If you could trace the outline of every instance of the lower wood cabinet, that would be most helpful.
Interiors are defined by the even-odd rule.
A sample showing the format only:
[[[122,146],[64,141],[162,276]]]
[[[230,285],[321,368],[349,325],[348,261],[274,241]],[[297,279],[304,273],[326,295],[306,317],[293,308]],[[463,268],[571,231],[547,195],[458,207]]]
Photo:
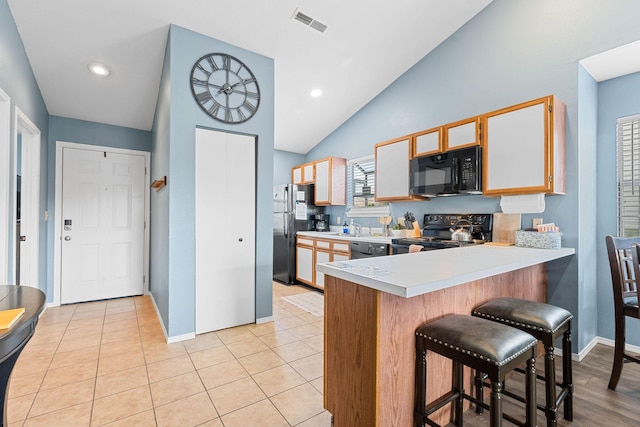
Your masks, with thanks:
[[[296,261],[296,277],[298,281],[320,289],[324,289],[324,274],[316,271],[315,267],[317,263],[341,261],[350,259],[350,253],[349,242],[342,240],[334,240],[322,238],[313,238],[305,236],[298,236],[297,241],[296,252],[297,256]]]

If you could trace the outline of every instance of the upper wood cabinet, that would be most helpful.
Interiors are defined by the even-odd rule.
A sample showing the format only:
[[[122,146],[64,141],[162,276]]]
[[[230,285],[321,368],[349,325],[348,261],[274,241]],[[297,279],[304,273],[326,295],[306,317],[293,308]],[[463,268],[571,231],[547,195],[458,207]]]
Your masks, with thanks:
[[[481,116],[476,116],[445,125],[443,128],[444,138],[443,151],[455,150],[458,149],[481,144],[481,135],[480,131],[481,127]]]
[[[413,157],[425,156],[442,152],[443,148],[443,127],[437,127],[413,134]]]
[[[311,162],[292,168],[292,184],[309,184],[314,182],[314,162]]]
[[[331,157],[315,161],[315,205],[346,205],[346,159],[334,157]]]
[[[374,149],[375,157],[375,181],[376,185],[375,192],[375,199],[378,201],[391,201],[408,200],[412,199],[409,193],[409,164],[411,156],[411,135],[400,138],[376,144]]]
[[[488,113],[483,116],[484,149],[483,154],[483,195],[490,196],[543,193],[552,194],[565,194],[565,104],[552,95]]]

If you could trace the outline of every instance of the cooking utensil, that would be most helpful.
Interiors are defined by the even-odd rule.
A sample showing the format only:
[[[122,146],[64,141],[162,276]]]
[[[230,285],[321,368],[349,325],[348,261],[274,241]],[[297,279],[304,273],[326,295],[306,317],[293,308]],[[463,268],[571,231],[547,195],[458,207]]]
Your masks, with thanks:
[[[463,219],[459,219],[450,229],[451,233],[452,231],[451,239],[455,241],[471,242],[473,239],[472,235],[473,231],[473,226],[469,220]],[[461,226],[459,228],[455,228],[463,223],[466,223],[469,227],[468,231]]]

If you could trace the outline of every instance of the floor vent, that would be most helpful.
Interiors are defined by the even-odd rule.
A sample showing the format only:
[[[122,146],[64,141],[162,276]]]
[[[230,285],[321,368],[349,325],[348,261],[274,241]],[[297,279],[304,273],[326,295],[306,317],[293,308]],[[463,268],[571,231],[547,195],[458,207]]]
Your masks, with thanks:
[[[327,25],[324,24],[303,13],[296,9],[292,17],[294,19],[322,33],[327,29]]]

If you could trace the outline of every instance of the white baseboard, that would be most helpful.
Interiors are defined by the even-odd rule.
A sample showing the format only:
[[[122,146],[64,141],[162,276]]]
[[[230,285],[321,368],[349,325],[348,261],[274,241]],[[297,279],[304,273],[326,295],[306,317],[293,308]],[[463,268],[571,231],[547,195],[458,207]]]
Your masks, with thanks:
[[[274,317],[272,316],[267,316],[269,317],[265,317],[257,319],[256,320],[255,324],[260,324],[272,322],[274,321]]]
[[[579,362],[582,361],[597,344],[602,344],[611,347],[615,347],[615,342],[614,340],[596,336],[578,353],[572,353],[572,360]],[[629,352],[636,353],[640,353],[640,346],[625,344],[625,350]],[[562,355],[561,348],[554,348],[554,354],[560,356]]]
[[[165,339],[168,344],[187,340],[196,338],[194,332],[176,336],[170,337],[167,333],[158,308],[152,293],[149,293],[152,303],[162,329]]]

